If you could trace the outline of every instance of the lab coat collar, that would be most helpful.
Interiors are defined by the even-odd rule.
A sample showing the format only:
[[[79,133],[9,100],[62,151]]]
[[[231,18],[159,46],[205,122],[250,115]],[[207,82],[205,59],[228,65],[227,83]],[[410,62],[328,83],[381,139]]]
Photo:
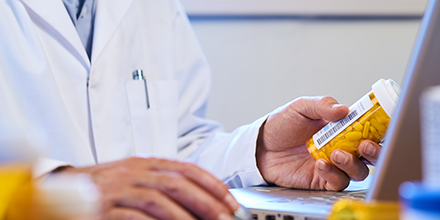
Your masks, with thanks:
[[[65,40],[60,38],[59,41],[60,43],[65,45],[66,49],[71,51],[71,53],[76,53],[78,58],[82,61],[83,65],[90,69],[90,61],[77,32],[68,14],[68,13],[61,0],[45,0],[44,2],[39,0],[21,0],[27,7],[28,12],[30,10],[38,16],[32,16],[32,13],[29,13],[34,22],[38,23],[36,19],[40,18],[44,21],[39,24],[47,26],[47,32],[53,34],[56,39],[58,34],[62,36]]]
[[[92,53],[91,62],[93,63],[99,56],[103,50],[105,46],[111,38],[124,17],[127,11],[132,4],[133,0],[97,0],[97,9],[95,17],[94,34]]]

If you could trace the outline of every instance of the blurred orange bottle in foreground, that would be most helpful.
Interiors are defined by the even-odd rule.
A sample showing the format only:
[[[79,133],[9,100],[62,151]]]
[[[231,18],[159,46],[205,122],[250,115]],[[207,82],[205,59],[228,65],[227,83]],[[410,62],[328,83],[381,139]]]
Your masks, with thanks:
[[[6,140],[0,139],[0,220],[90,220],[95,219],[100,210],[99,203],[100,194],[96,187],[87,175],[53,175],[37,180],[32,177],[32,168],[34,163],[38,157],[38,153],[29,146],[26,141]]]
[[[0,219],[9,219],[13,220],[17,219],[32,220],[37,219],[36,209],[33,205],[35,188],[32,180],[31,169],[29,165],[23,164],[9,164],[7,165],[0,166]]]

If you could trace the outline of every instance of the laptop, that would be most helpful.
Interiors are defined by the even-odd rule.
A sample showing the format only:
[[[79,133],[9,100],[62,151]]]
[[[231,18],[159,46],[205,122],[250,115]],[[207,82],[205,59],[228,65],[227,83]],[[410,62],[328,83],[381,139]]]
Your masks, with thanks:
[[[365,201],[398,201],[398,187],[403,181],[418,180],[422,179],[421,164],[420,139],[419,104],[419,97],[425,88],[440,84],[440,0],[429,0],[425,12],[402,85],[402,92],[395,113],[395,117],[390,123],[374,175],[369,177],[363,182],[351,182],[350,186],[342,192],[316,191],[291,189],[279,187],[252,187],[240,189],[230,189],[231,192],[241,204],[249,209],[252,214],[252,219],[279,220],[316,220],[325,219],[330,214],[333,204],[340,196],[361,199],[365,196]]]

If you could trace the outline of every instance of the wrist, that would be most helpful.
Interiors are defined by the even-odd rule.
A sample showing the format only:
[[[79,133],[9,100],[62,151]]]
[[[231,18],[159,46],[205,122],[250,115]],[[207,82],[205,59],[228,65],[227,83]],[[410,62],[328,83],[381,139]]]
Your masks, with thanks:
[[[263,175],[263,171],[264,155],[266,151],[267,151],[266,146],[264,139],[264,133],[266,122],[267,121],[264,121],[259,129],[259,132],[256,143],[256,152],[255,150],[256,163],[257,167],[262,175]],[[264,176],[263,177],[264,179]]]

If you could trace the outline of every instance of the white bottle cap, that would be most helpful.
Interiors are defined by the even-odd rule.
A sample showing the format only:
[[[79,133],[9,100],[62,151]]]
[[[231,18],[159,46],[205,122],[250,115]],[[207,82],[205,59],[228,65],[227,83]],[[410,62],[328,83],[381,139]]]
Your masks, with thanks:
[[[379,103],[391,119],[397,104],[400,95],[401,89],[398,84],[391,79],[385,80],[380,78],[377,82],[372,85],[372,88],[373,92]]]

